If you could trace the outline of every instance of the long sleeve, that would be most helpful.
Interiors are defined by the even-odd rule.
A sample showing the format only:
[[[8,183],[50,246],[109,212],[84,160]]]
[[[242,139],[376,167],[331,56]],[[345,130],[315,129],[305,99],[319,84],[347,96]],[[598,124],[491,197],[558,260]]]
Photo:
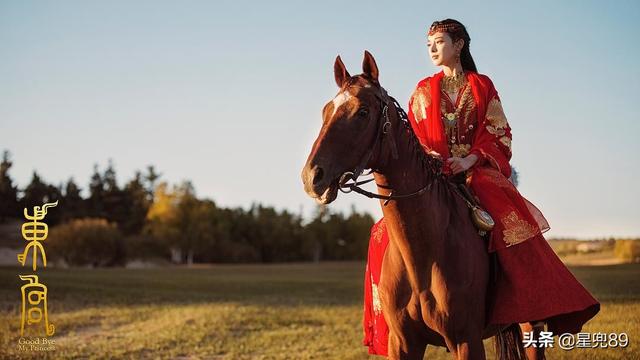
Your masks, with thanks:
[[[444,158],[448,157],[448,150],[443,137],[442,123],[434,113],[434,109],[439,111],[439,108],[434,108],[431,103],[435,103],[434,96],[437,98],[434,94],[432,82],[434,78],[428,77],[419,82],[409,101],[409,109],[408,113],[409,121],[424,151],[432,156],[439,158]]]
[[[474,154],[478,156],[478,161],[474,166],[480,166],[487,163],[499,170],[505,177],[509,178],[511,174],[511,168],[509,162],[511,158],[511,139],[512,141],[511,129],[508,123],[501,104],[499,97],[492,84],[490,84],[491,88],[489,92],[490,96],[486,109],[486,113],[479,126],[475,135],[470,154]]]
[[[421,127],[423,126],[427,118],[427,109],[430,103],[430,98],[428,82],[421,81],[416,87],[409,101],[408,112],[408,117],[415,134],[423,148],[428,152],[427,141],[424,136],[425,132]]]

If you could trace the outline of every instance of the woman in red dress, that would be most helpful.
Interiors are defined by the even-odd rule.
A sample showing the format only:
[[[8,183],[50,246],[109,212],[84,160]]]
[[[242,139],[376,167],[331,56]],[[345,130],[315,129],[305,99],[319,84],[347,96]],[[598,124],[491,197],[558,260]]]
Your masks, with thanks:
[[[540,332],[545,326],[555,335],[580,332],[582,325],[598,313],[600,305],[561,262],[542,235],[550,228],[542,213],[519,193],[511,180],[511,132],[498,95],[488,76],[478,73],[469,49],[470,38],[464,26],[456,20],[435,21],[428,31],[428,51],[432,62],[443,70],[418,82],[409,104],[409,120],[416,135],[426,152],[445,159],[443,172],[452,177],[463,177],[483,208],[490,213],[496,224],[489,234],[488,251],[497,255],[498,274],[489,291],[487,324],[520,323],[523,330]],[[382,312],[377,290],[383,256],[388,242],[383,218],[372,227],[365,278],[364,343],[372,354],[386,355],[388,330]],[[527,356],[536,359],[535,347],[527,348]]]

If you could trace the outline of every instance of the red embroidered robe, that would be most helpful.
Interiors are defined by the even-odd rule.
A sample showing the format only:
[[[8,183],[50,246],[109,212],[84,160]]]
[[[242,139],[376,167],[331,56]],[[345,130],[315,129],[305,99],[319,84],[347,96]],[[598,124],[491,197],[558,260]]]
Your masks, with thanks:
[[[511,168],[509,162],[511,155],[511,130],[503,111],[497,92],[488,77],[474,72],[466,72],[467,84],[461,89],[456,102],[461,108],[457,125],[448,135],[442,120],[442,107],[454,113],[454,106],[440,90],[440,81],[445,74],[441,72],[419,82],[409,104],[409,119],[416,135],[426,151],[436,152],[446,159],[452,156],[465,157],[472,153],[478,156],[478,161],[468,172],[467,182],[480,201],[481,205],[492,215],[496,224],[491,234],[489,251],[493,251],[523,242],[548,230],[549,226],[541,212],[532,204],[520,195],[516,188],[508,179],[511,175]],[[449,173],[448,167],[445,163],[445,173]]]
[[[444,74],[440,72],[419,82],[410,100],[408,113],[411,126],[426,152],[440,156],[445,160],[451,156],[464,157],[474,153],[479,159],[467,173],[467,183],[478,198],[481,206],[490,213],[496,224],[491,232],[488,251],[497,253],[500,271],[498,278],[488,289],[489,310],[486,323],[502,324],[544,320],[554,334],[579,332],[583,324],[599,312],[599,304],[575,278],[554,253],[541,234],[550,228],[542,213],[519,193],[510,180],[511,130],[503,111],[497,91],[488,77],[468,70],[465,74],[468,83],[460,90],[455,104],[440,90],[440,82]],[[377,285],[380,279],[383,257],[389,240],[383,218],[372,227],[365,278],[364,325],[364,345],[369,346],[369,354],[387,355],[388,328],[382,313],[382,305],[377,294]],[[458,120],[455,126],[447,127],[442,116],[443,109],[448,113],[458,112]],[[445,161],[444,174],[452,174]]]

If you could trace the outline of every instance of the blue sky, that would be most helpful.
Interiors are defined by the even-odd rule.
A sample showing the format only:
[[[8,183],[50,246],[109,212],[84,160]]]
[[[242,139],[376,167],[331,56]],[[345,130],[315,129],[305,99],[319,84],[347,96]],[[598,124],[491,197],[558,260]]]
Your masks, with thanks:
[[[361,72],[362,53],[367,48],[376,57],[383,86],[404,105],[418,80],[438,71],[426,57],[425,30],[432,21],[449,17],[463,21],[471,35],[471,50],[480,72],[490,76],[498,90],[513,132],[513,165],[520,171],[520,192],[542,210],[552,226],[548,237],[640,236],[639,142],[640,122],[638,103],[640,72],[637,66],[640,7],[639,2],[543,1],[527,4],[508,2],[343,2],[137,1],[0,1],[0,149],[10,149],[14,162],[11,174],[21,187],[28,183],[35,168],[47,182],[59,183],[73,176],[82,187],[86,187],[95,162],[103,169],[112,158],[121,184],[132,177],[135,170],[153,164],[171,184],[189,178],[201,197],[209,197],[222,206],[249,206],[253,201],[310,215],[316,205],[303,191],[299,173],[321,124],[321,109],[336,93],[332,70],[335,57],[339,53],[352,74]],[[332,209],[348,211],[352,204],[377,216],[381,214],[378,201],[341,194]]]

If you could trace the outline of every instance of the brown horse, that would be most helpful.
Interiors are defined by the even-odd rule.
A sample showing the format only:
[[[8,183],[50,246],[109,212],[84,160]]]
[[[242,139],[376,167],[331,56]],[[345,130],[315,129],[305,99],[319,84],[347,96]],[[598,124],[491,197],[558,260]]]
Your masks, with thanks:
[[[373,169],[381,204],[387,195],[394,194],[382,208],[390,240],[383,262],[381,279],[378,288],[384,316],[389,326],[389,359],[422,359],[427,345],[446,346],[456,359],[485,359],[482,339],[498,333],[498,355],[502,358],[520,358],[524,356],[517,325],[502,329],[485,327],[485,300],[488,286],[489,262],[485,244],[471,220],[468,208],[463,199],[455,193],[449,180],[440,172],[441,160],[426,153],[420,145],[409,124],[403,117],[404,112],[379,84],[377,64],[369,52],[365,51],[362,74],[351,77],[338,55],[334,67],[335,79],[340,91],[323,109],[323,124],[302,172],[305,191],[323,205],[334,201],[340,186],[349,174],[355,182],[363,169]]]

